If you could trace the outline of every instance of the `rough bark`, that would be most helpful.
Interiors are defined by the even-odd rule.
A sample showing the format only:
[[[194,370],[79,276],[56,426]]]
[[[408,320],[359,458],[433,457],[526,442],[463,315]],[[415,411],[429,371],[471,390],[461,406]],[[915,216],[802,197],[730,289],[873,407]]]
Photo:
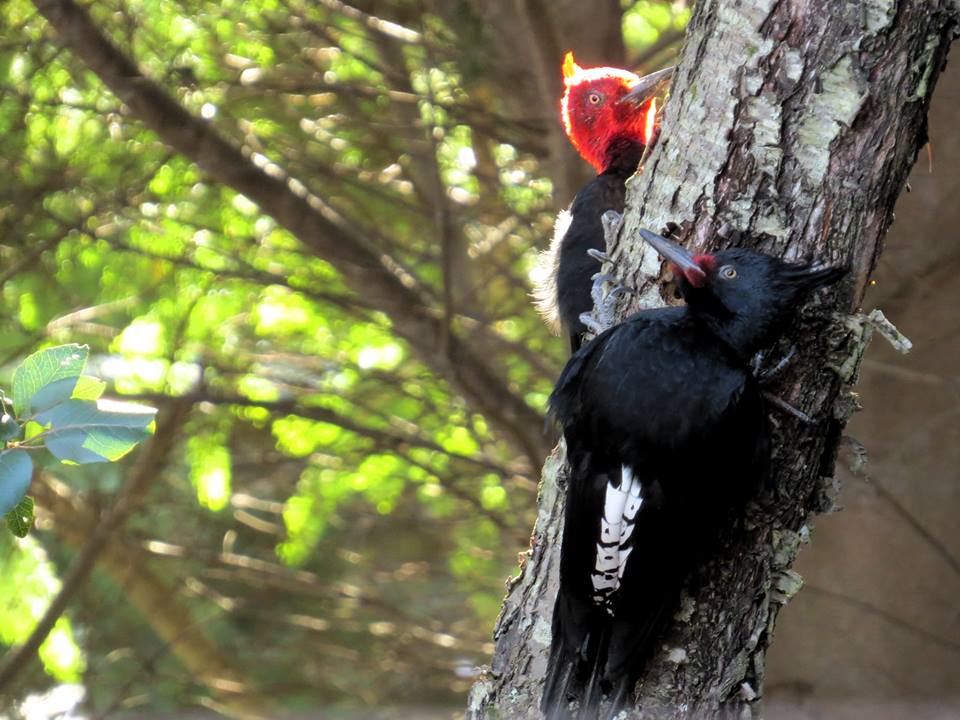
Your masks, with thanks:
[[[924,1],[808,4],[790,0],[703,1],[695,8],[657,149],[646,159],[644,172],[629,183],[627,213],[614,254],[622,277],[641,290],[632,308],[662,305],[658,258],[638,239],[638,227],[663,228],[668,221],[680,224],[679,238],[696,250],[746,243],[788,258],[811,256],[852,266],[852,282],[808,310],[791,339],[799,354],[782,379],[779,394],[817,420],[811,426],[777,415],[773,488],[747,510],[745,529],[730,530],[710,561],[700,568],[669,633],[638,685],[639,706],[649,718],[756,716],[763,689],[764,656],[779,609],[803,584],[790,565],[808,535],[807,518],[829,507],[834,489],[833,466],[844,423],[857,403],[850,391],[870,328],[847,314],[859,304],[891,221],[893,205],[925,136],[926,111],[956,26],[958,9],[949,3]],[[467,717],[538,717],[537,704],[550,641],[550,620],[556,589],[564,473],[561,447],[544,468],[538,521],[521,574],[511,584],[495,633],[496,645],[492,666],[471,692]]]
[[[501,437],[536,466],[547,453],[540,414],[509,388],[462,332],[448,332],[442,316],[433,310],[413,277],[297,179],[289,177],[278,165],[233,145],[207,122],[190,114],[159,85],[141,73],[133,61],[119,50],[94,23],[86,10],[70,0],[35,0],[36,8],[57,31],[61,43],[77,55],[119,99],[166,143],[196,163],[218,181],[247,196],[301,241],[305,247],[335,266],[351,289],[391,319],[394,329],[433,370],[449,381],[476,410],[485,416]]]

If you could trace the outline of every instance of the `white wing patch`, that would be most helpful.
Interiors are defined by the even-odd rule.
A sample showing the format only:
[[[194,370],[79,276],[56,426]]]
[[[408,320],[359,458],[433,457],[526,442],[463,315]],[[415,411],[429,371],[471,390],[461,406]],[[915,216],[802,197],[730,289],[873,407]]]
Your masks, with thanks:
[[[632,470],[627,466],[622,466],[619,487],[615,487],[611,479],[606,488],[603,516],[601,520],[601,532],[600,541],[596,546],[596,558],[592,581],[594,592],[594,600],[612,614],[612,599],[622,580],[627,561],[634,548],[630,542],[634,529],[637,514],[643,502],[641,481],[633,476]]]
[[[533,285],[532,297],[536,308],[554,333],[559,334],[561,325],[558,306],[556,281],[559,264],[560,247],[572,221],[572,216],[568,210],[562,210],[555,219],[554,232],[549,248],[540,253],[536,264],[529,274]]]

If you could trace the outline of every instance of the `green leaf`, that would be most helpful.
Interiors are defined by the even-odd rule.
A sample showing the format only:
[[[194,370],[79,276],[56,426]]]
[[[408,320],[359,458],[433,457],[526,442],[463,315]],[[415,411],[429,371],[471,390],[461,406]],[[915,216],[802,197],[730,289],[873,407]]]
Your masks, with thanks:
[[[33,464],[28,452],[21,449],[0,452],[0,514],[5,515],[15,508],[24,497],[32,479]]]
[[[42,412],[71,398],[78,381],[78,377],[69,377],[53,381],[38,389],[28,401],[30,412],[35,413]]]
[[[31,412],[36,413],[42,412],[69,399],[98,400],[105,390],[107,383],[95,377],[81,375],[76,377],[63,378],[49,383],[36,392],[29,403]]]
[[[73,378],[75,385],[85,366],[89,350],[85,345],[70,344],[42,350],[27,357],[14,373],[13,380],[14,409],[17,417],[23,417],[30,410],[33,397],[44,387],[61,380]]]
[[[7,442],[20,439],[23,435],[23,429],[11,415],[4,413],[0,418],[0,442]]]
[[[50,452],[59,459],[82,464],[117,460],[150,435],[150,428],[157,411],[153,408],[134,404],[100,400],[96,402],[86,400],[70,399],[36,416],[37,422],[50,428],[43,437]]]
[[[106,383],[98,378],[90,376],[82,375],[77,380],[76,385],[71,396],[72,399],[93,400],[98,400],[102,395],[106,388]]]
[[[11,511],[6,514],[6,521],[11,533],[20,538],[26,537],[33,525],[34,521],[34,502],[33,498],[29,496],[25,496]]]

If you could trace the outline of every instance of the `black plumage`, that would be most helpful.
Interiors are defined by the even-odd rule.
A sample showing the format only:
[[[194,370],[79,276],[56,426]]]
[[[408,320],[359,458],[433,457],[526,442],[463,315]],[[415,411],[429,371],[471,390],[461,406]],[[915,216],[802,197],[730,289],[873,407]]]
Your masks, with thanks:
[[[580,315],[591,311],[593,307],[591,292],[592,276],[600,270],[600,264],[586,252],[591,249],[607,252],[601,218],[605,211],[612,210],[622,214],[625,203],[625,182],[636,171],[645,148],[643,144],[628,138],[624,138],[611,148],[609,166],[579,191],[569,209],[570,224],[560,241],[556,264],[556,301],[560,322],[574,352],[581,346],[583,335],[587,329],[580,320]]]
[[[734,249],[694,258],[667,240],[644,231],[644,237],[672,262],[686,306],[641,311],[597,336],[573,355],[559,378],[549,405],[563,429],[571,471],[565,513],[559,592],[553,616],[553,639],[542,706],[550,717],[567,717],[569,701],[576,700],[582,718],[595,718],[603,696],[615,710],[627,702],[635,682],[677,606],[686,577],[723,526],[767,476],[769,433],[762,393],[751,371],[751,358],[781,335],[806,294],[841,277],[843,269],[790,264],[754,251]]]
[[[647,147],[655,142],[658,134],[656,94],[670,81],[674,68],[667,68],[642,77],[618,68],[580,68],[568,53],[563,66],[565,91],[561,104],[561,115],[566,134],[581,156],[597,170],[598,175],[579,191],[569,209],[559,214],[550,248],[543,253],[534,275],[536,305],[549,324],[567,336],[573,352],[580,347],[586,329],[579,316],[592,310],[593,303],[591,294],[592,276],[601,269],[597,260],[587,254],[588,250],[607,251],[601,217],[607,210],[624,211],[626,180],[636,171]]]

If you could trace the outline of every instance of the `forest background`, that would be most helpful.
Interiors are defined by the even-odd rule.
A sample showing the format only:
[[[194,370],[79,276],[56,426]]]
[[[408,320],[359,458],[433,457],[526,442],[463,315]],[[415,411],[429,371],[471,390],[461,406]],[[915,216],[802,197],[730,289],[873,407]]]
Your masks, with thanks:
[[[166,102],[144,109],[118,100],[80,57],[65,49],[31,2],[9,0],[0,9],[0,276],[0,387],[25,355],[42,346],[74,342],[91,346],[90,371],[108,381],[111,394],[160,407],[160,431],[145,484],[136,454],[117,466],[43,467],[34,478],[38,525],[26,540],[0,539],[0,644],[21,644],[124,487],[144,488],[40,651],[0,688],[0,705],[14,718],[80,699],[89,717],[200,712],[293,714],[318,709],[432,708],[445,717],[462,707],[477,666],[489,661],[492,624],[533,522],[540,463],[553,445],[543,421],[544,401],[566,354],[565,343],[549,334],[529,304],[530,270],[551,233],[553,218],[591,171],[569,148],[557,118],[562,52],[573,49],[581,65],[612,64],[650,72],[673,62],[690,9],[682,2],[596,2],[264,0],[260,2],[99,1],[88,6],[96,26],[161,89]],[[960,482],[960,327],[960,205],[959,69],[948,65],[931,110],[931,152],[920,154],[867,303],[879,306],[915,344],[906,358],[877,343],[864,360],[860,412],[847,431],[867,452],[846,452],[838,513],[819,518],[797,568],[807,582],[781,617],[768,666],[767,697],[800,714],[824,706],[851,712],[950,712],[960,697]],[[195,121],[229,146],[189,131],[175,144],[168,133]]]

